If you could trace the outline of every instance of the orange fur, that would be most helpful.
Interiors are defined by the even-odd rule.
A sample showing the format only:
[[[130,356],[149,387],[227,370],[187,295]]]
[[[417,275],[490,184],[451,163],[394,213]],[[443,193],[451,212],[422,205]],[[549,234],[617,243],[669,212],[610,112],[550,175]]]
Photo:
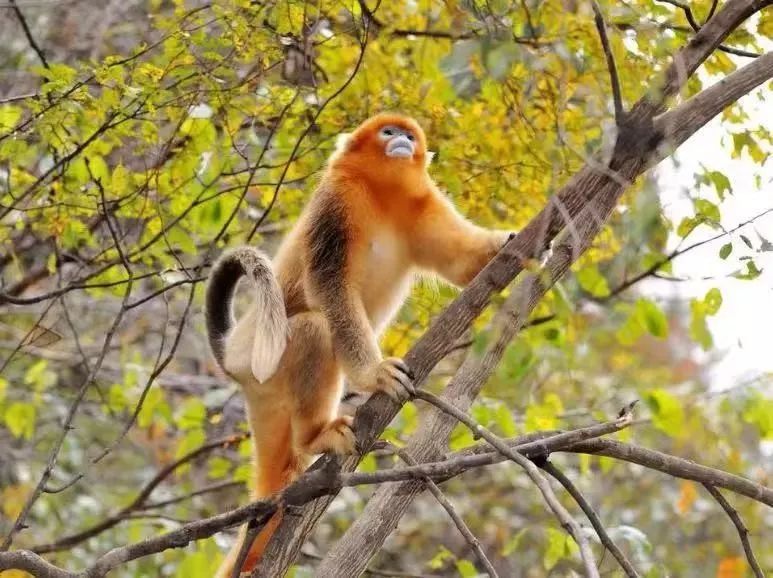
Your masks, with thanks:
[[[416,269],[432,270],[459,286],[468,283],[505,243],[507,232],[484,230],[463,219],[438,189],[426,170],[426,138],[414,119],[386,113],[365,121],[332,156],[315,195],[298,222],[286,238],[272,264],[284,297],[290,335],[275,375],[259,383],[251,372],[250,357],[256,330],[249,313],[239,321],[226,342],[225,370],[243,386],[255,448],[256,472],[255,498],[279,491],[302,471],[315,453],[329,451],[348,453],[355,451],[350,419],[337,415],[345,374],[352,389],[369,392],[382,390],[397,397],[406,387],[411,375],[396,359],[383,360],[376,339],[404,300]],[[413,137],[415,148],[412,158],[388,158],[381,129],[393,125]],[[254,542],[242,571],[252,569],[278,523],[276,516]],[[217,576],[231,575],[235,558],[233,551]]]

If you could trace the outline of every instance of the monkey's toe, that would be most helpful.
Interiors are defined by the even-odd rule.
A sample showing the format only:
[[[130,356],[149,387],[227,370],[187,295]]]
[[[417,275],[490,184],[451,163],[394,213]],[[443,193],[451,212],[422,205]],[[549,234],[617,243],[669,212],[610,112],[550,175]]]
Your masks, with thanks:
[[[377,388],[393,398],[396,402],[401,403],[411,398],[416,393],[413,384],[413,373],[401,358],[387,358],[381,364],[379,374],[377,380]]]
[[[341,455],[348,455],[356,453],[356,437],[352,428],[353,424],[353,417],[348,415],[339,417],[332,421],[326,426],[320,432],[305,448],[306,453],[311,455],[329,452]]]

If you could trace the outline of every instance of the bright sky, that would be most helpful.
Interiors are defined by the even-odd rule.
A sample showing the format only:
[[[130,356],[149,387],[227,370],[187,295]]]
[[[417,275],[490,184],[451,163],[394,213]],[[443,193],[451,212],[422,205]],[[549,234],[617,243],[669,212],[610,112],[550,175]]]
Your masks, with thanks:
[[[761,242],[757,232],[773,243],[773,212],[734,234],[697,248],[674,261],[674,276],[696,279],[682,283],[663,281],[649,282],[645,291],[661,295],[676,295],[702,297],[712,287],[720,288],[723,298],[721,309],[709,322],[716,348],[724,354],[712,375],[713,388],[721,390],[773,370],[773,252],[759,254],[748,249],[739,235],[744,233],[757,249]],[[661,197],[667,216],[678,223],[682,217],[693,215],[691,197],[700,196],[717,203],[718,197],[713,187],[696,188],[694,174],[703,165],[722,172],[730,179],[734,193],[720,205],[723,228],[730,229],[773,207],[773,162],[769,159],[762,169],[747,157],[732,160],[730,152],[732,141],[726,134],[729,127],[723,127],[721,118],[717,117],[696,134],[680,148],[675,160],[664,161],[658,168]],[[742,99],[743,107],[755,120],[773,130],[769,89],[763,87]],[[744,255],[752,256],[762,275],[753,282],[724,277],[745,265],[737,258]],[[716,235],[718,231],[701,226],[692,233],[685,245]],[[729,240],[733,241],[733,253],[724,261],[718,257],[719,248]],[[756,188],[753,176],[761,173],[761,188]],[[674,248],[679,239],[675,236],[669,242],[669,249]],[[767,104],[757,97],[767,90]],[[717,277],[711,280],[698,280],[704,277]],[[739,132],[731,126],[730,131]]]

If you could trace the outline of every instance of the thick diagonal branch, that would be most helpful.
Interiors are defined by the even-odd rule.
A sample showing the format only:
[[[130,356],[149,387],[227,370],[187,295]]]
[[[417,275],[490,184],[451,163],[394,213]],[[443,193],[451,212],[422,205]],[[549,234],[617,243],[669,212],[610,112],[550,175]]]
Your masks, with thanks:
[[[506,286],[521,272],[524,257],[540,254],[567,223],[567,216],[574,219],[594,200],[601,206],[614,205],[624,189],[621,183],[633,182],[658,155],[657,150],[662,141],[653,124],[654,115],[662,112],[667,99],[678,91],[697,68],[740,23],[773,0],[731,0],[676,54],[662,81],[658,99],[642,98],[627,116],[610,163],[611,171],[601,171],[587,165],[556,194],[557,201],[544,208],[515,239],[510,241],[472,283],[437,319],[406,356],[406,361],[415,374],[418,387],[424,382],[432,369],[446,354],[488,303],[492,295]],[[285,517],[261,562],[251,576],[269,576],[282,575],[298,556],[303,542],[333,498],[328,496],[307,505],[299,515]],[[385,396],[376,395],[359,409],[356,426],[358,439],[363,448],[369,448],[400,408]],[[342,464],[343,471],[352,471],[360,460],[351,457]],[[690,127],[694,133],[700,125]]]

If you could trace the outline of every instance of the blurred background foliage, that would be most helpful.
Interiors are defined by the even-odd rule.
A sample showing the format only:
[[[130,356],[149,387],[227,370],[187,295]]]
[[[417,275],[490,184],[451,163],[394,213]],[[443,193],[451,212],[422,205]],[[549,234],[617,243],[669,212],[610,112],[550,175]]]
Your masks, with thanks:
[[[6,533],[41,474],[73,400],[84,395],[59,456],[47,492],[37,503],[14,545],[49,549],[54,562],[77,570],[101,552],[245,502],[250,441],[217,444],[163,478],[144,503],[134,499],[158,472],[206,443],[246,431],[238,388],[216,371],[204,339],[201,284],[220,249],[249,241],[272,251],[305,204],[337,136],[376,112],[395,109],[417,117],[437,154],[430,171],[463,213],[484,226],[520,229],[591,153],[611,142],[612,108],[607,70],[589,3],[572,0],[471,1],[238,1],[188,2],[161,0],[19,2],[0,3],[0,284],[7,301],[0,306],[0,534]],[[638,398],[640,423],[618,437],[770,483],[772,471],[763,441],[773,439],[773,407],[769,376],[732,384],[713,384],[708,375],[718,355],[706,321],[721,308],[722,294],[713,288],[701,299],[648,297],[647,281],[670,276],[671,248],[690,248],[694,230],[719,227],[723,200],[733,192],[730,177],[709,167],[696,176],[692,216],[673,223],[664,214],[655,176],[637,182],[591,250],[540,306],[531,325],[512,345],[472,411],[478,420],[502,435],[588,424]],[[648,576],[747,576],[738,537],[723,513],[701,487],[606,458],[556,457],[599,510],[611,534]],[[575,548],[518,469],[504,464],[463,475],[443,486],[505,576],[567,576],[580,566]],[[643,93],[692,31],[683,11],[664,1],[601,2],[620,70],[623,98],[630,104]],[[372,566],[405,575],[476,576],[475,557],[431,496],[419,498]],[[129,564],[113,576],[210,576],[229,538],[218,537]],[[402,355],[457,290],[424,279],[382,341],[385,350]],[[318,528],[294,574],[303,577],[358,513],[372,489],[345,490]],[[771,146],[771,130],[735,104],[722,115],[734,154],[763,165]],[[757,256],[773,247],[767,239],[727,234],[715,259],[733,263],[740,282],[761,282]],[[762,567],[773,568],[769,514],[758,504],[731,498],[755,538]],[[768,9],[742,26],[726,42],[732,51],[761,51],[760,40],[773,34],[773,10]],[[690,82],[685,96],[734,69],[743,58],[718,50]],[[429,388],[440,389],[467,347],[477,347],[487,339],[484,315],[467,342],[438,368]],[[409,402],[385,436],[405,444],[423,409]],[[122,521],[85,539],[64,540],[118,513]],[[475,442],[461,427],[450,440],[452,450]],[[713,2],[690,2],[697,21],[706,19]],[[601,565],[605,576],[621,575],[608,554]],[[389,467],[392,460],[370,457],[362,468]]]

